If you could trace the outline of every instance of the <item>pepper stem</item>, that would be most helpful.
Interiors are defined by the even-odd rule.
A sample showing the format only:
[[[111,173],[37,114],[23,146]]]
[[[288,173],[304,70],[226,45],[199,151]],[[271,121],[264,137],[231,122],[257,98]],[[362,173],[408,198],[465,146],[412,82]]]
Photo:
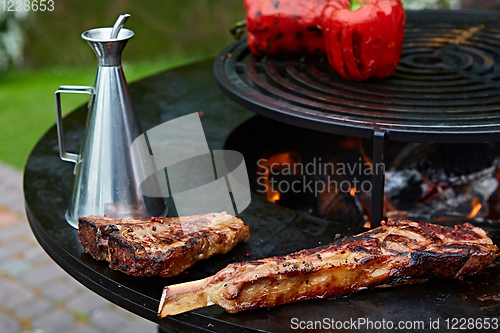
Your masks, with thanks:
[[[355,11],[362,7],[362,6],[366,4],[366,3],[361,2],[358,0],[350,0],[351,5],[350,5],[349,9],[352,11]]]

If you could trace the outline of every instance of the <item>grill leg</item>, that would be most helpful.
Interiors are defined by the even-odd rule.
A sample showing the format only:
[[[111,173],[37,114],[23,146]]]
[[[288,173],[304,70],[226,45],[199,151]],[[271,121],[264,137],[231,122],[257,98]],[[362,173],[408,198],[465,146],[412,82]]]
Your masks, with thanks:
[[[383,218],[384,189],[385,176],[384,153],[384,144],[385,132],[375,131],[373,137],[373,153],[372,157],[373,165],[372,186],[371,199],[371,228],[378,227]]]

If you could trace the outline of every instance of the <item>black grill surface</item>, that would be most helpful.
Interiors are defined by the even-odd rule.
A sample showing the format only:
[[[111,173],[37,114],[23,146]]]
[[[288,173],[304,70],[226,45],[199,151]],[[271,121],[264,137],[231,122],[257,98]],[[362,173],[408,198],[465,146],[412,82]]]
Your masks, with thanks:
[[[340,321],[361,318],[376,320],[408,321],[423,320],[429,329],[428,320],[441,320],[440,329],[431,332],[457,332],[443,326],[447,318],[471,318],[498,317],[500,313],[500,302],[494,301],[499,289],[500,264],[489,267],[486,272],[466,281],[453,280],[433,281],[423,284],[364,291],[348,297],[331,300],[319,300],[289,304],[271,309],[251,310],[229,315],[221,307],[213,306],[170,317],[159,319],[156,314],[164,286],[201,279],[214,274],[230,263],[281,255],[330,243],[337,233],[347,237],[364,230],[317,218],[272,204],[253,194],[251,205],[237,216],[250,225],[251,237],[247,243],[240,244],[231,252],[200,261],[185,274],[168,278],[133,277],[110,269],[105,261],[97,261],[84,252],[78,240],[77,231],[66,223],[64,215],[70,201],[74,181],[73,165],[60,160],[57,149],[57,132],[54,125],[41,139],[30,155],[24,174],[24,189],[27,214],[32,228],[40,244],[61,267],[87,287],[114,303],[147,319],[160,324],[173,331],[190,332],[215,332],[222,333],[261,332],[292,333],[306,331],[291,329],[291,319],[316,321],[331,318]],[[212,76],[212,61],[208,60],[157,74],[131,84],[130,90],[142,127],[146,131],[164,122],[203,110],[201,120],[209,148],[214,150],[231,148],[225,142],[230,141],[236,128],[253,115],[246,110],[233,105],[220,93]],[[87,115],[87,108],[83,106],[64,119],[68,150],[77,151],[80,147]],[[500,245],[500,233],[490,232],[495,244]],[[168,197],[169,213],[175,212],[173,200]],[[242,152],[248,165],[252,155]]]
[[[387,79],[358,82],[344,80],[330,68],[325,57],[317,56],[283,55],[264,57],[256,57],[249,52],[246,40],[236,42],[225,49],[216,60],[214,66],[215,75],[222,89],[229,97],[254,112],[291,124],[322,131],[370,138],[375,130],[389,134],[391,140],[433,142],[474,142],[499,141],[500,125],[500,15],[493,12],[469,11],[434,11],[408,12],[403,51],[400,63],[395,73]]]

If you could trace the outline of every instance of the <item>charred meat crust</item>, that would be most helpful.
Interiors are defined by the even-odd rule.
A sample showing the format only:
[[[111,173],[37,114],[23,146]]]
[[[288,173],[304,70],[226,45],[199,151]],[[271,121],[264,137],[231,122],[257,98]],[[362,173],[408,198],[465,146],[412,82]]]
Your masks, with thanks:
[[[223,297],[215,296],[211,298],[231,313],[246,309],[269,307],[292,302],[315,298],[329,298],[341,296],[383,284],[401,284],[433,278],[464,278],[481,272],[496,258],[498,249],[487,236],[485,232],[468,224],[451,228],[424,223],[402,221],[352,237],[348,237],[323,247],[301,251],[285,256],[252,261],[252,266],[257,274],[241,273],[249,267],[245,262],[225,269],[233,271],[228,287],[224,288]],[[259,261],[261,265],[272,265],[268,267],[270,274],[259,273]],[[345,256],[346,260],[331,260],[339,253]],[[254,297],[256,290],[267,290],[258,297]],[[386,231],[381,234],[380,229]]]
[[[118,231],[119,229],[117,225],[113,224],[106,220],[102,221],[95,218],[88,219],[79,219],[79,225],[78,238],[83,247],[85,252],[88,253],[97,260],[105,260],[109,261],[109,255],[107,247],[108,245],[108,235],[114,231]]]
[[[227,253],[238,243],[248,239],[247,233],[232,230],[221,233],[206,231],[197,232],[189,235],[189,238],[185,240],[177,235],[176,241],[183,244],[161,250],[152,251],[139,242],[131,241],[122,233],[116,233],[109,236],[110,268],[115,269],[134,276],[158,276],[167,277],[177,275],[197,262],[213,255]],[[171,239],[163,241],[165,245],[172,244]],[[163,240],[156,239],[161,245]]]
[[[484,230],[467,224],[452,228],[426,223],[403,220],[398,222],[391,222],[378,228],[355,236],[337,240],[326,246],[304,250],[287,255],[231,264],[203,283],[203,290],[190,290],[190,293],[206,294],[212,302],[219,305],[231,313],[254,308],[268,308],[287,303],[318,298],[331,298],[349,294],[368,288],[424,282],[428,279],[465,278],[479,273],[486,269],[498,255],[498,247],[494,245]],[[175,285],[167,287],[159,311],[160,316],[179,313],[175,303],[169,304],[169,298],[182,303],[183,290]]]
[[[205,259],[216,254],[227,253],[240,242],[246,242],[249,237],[249,226],[239,219],[226,213],[213,213],[187,217],[183,217],[181,222],[178,218],[152,218],[151,220],[142,218],[117,219],[94,216],[79,219],[79,239],[86,252],[90,254],[96,259],[109,261],[110,268],[135,276],[158,276],[167,277],[177,275],[200,260]]]

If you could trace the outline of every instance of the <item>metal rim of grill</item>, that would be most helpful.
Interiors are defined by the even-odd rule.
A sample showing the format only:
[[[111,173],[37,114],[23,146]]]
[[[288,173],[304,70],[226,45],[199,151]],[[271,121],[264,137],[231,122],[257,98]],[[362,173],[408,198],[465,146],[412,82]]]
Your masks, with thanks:
[[[430,10],[426,11],[408,11],[404,45],[400,63],[395,73],[387,79],[358,82],[344,80],[333,71],[324,56],[279,55],[260,57],[251,54],[245,39],[236,42],[224,49],[214,62],[214,72],[220,88],[232,99],[253,112],[294,125],[327,132],[360,137],[372,137],[374,132],[384,132],[391,140],[402,141],[443,142],[475,142],[500,141],[500,40],[500,14],[495,12],[471,11]]]

